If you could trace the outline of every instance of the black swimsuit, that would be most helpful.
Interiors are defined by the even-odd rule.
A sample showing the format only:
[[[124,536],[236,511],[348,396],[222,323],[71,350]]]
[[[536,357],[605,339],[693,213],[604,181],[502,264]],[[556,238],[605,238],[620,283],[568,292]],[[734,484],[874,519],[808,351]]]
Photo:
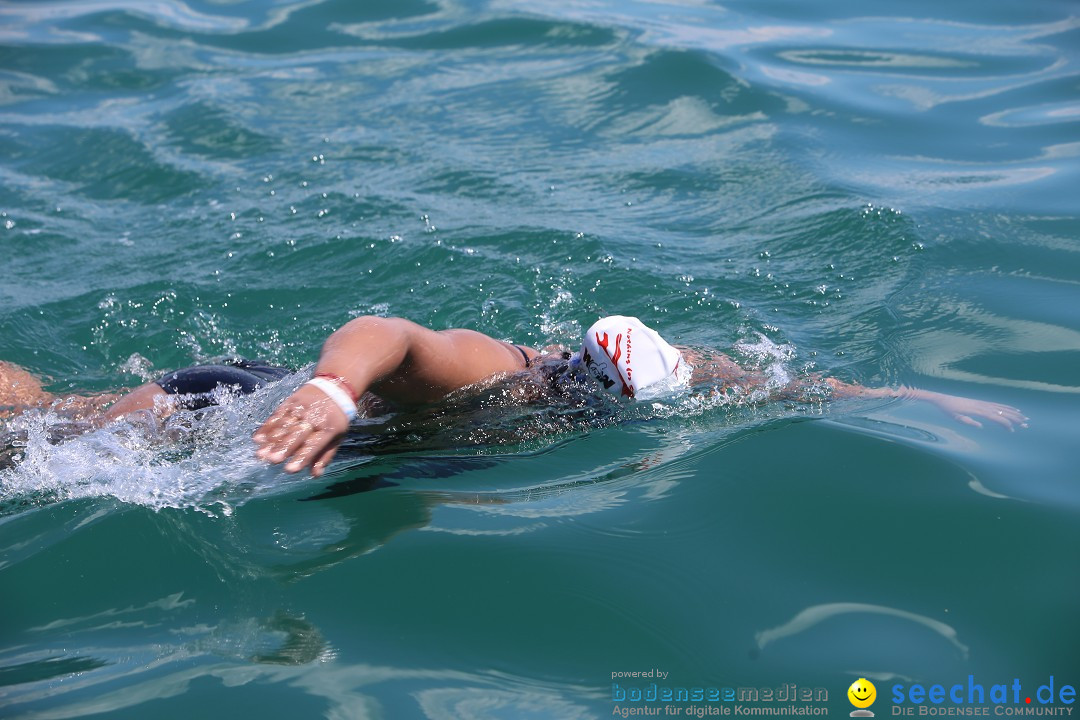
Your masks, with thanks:
[[[293,372],[289,369],[265,364],[257,361],[235,360],[226,364],[194,366],[169,373],[156,382],[167,394],[183,396],[180,404],[187,409],[200,409],[217,403],[213,392],[220,387],[226,387],[242,394],[249,394],[271,382],[282,379]]]

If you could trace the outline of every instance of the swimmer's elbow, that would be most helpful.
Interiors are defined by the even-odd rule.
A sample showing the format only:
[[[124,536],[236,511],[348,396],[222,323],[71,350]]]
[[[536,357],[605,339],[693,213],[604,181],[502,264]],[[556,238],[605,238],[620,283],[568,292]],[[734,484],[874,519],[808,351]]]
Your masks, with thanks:
[[[398,318],[389,318],[378,316],[365,315],[357,317],[350,321],[340,328],[338,332],[344,331],[349,332],[376,330],[384,330],[391,327],[402,319]]]
[[[344,338],[354,337],[362,339],[367,342],[374,340],[392,343],[406,343],[410,341],[415,329],[419,327],[410,321],[395,317],[389,318],[377,316],[360,316],[348,322],[332,335],[331,339],[337,336]]]
[[[363,357],[370,361],[379,359],[381,365],[388,358],[395,358],[398,364],[408,354],[418,327],[414,323],[400,318],[388,318],[373,316],[361,316],[350,321],[333,333],[324,343],[322,351],[322,359],[328,359],[332,357],[358,358]]]

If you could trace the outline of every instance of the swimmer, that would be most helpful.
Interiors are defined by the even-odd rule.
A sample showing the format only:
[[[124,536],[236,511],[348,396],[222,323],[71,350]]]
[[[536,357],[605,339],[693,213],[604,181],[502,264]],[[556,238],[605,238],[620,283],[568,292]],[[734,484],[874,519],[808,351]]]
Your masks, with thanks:
[[[635,317],[613,316],[598,320],[587,332],[577,353],[561,348],[536,349],[504,342],[475,331],[462,329],[435,331],[401,318],[361,317],[349,322],[326,339],[312,378],[285,399],[253,435],[257,457],[274,464],[284,463],[286,472],[308,471],[318,478],[330,463],[355,416],[374,416],[394,407],[414,407],[436,403],[455,392],[506,375],[522,379],[510,386],[522,403],[541,401],[545,392],[566,383],[588,383],[629,400],[650,399],[684,386],[711,383],[720,389],[751,390],[766,387],[766,376],[743,368],[722,353],[708,354],[674,347]],[[213,403],[219,386],[247,394],[292,372],[287,369],[244,360],[227,364],[186,368],[123,394],[62,398],[51,396],[31,374],[13,365],[0,362],[0,412],[14,413],[59,403],[98,426],[148,409],[161,417],[179,408],[196,409]],[[813,379],[828,386],[831,398],[912,398],[930,402],[959,422],[979,427],[987,420],[1010,430],[1028,420],[1015,407],[912,388],[869,388],[829,378]],[[772,398],[797,397],[813,383],[800,378],[772,391]]]
[[[436,402],[451,393],[499,375],[532,371],[555,379],[566,374],[592,378],[607,391],[628,399],[646,398],[680,385],[710,382],[747,388],[762,385],[766,378],[742,368],[721,353],[709,358],[689,351],[681,352],[634,317],[612,316],[598,321],[586,332],[581,349],[574,354],[558,348],[542,353],[532,348],[511,344],[468,329],[434,331],[400,318],[358,317],[332,334],[324,344],[313,378],[285,399],[254,434],[258,457],[271,463],[283,463],[287,473],[307,469],[316,478],[326,470],[358,409],[356,405],[370,393],[394,404],[412,405]],[[981,428],[980,420],[992,422],[1010,430],[1028,420],[1015,407],[910,388],[869,388],[825,378],[834,398],[866,397],[875,398],[909,397],[930,402],[960,422]]]

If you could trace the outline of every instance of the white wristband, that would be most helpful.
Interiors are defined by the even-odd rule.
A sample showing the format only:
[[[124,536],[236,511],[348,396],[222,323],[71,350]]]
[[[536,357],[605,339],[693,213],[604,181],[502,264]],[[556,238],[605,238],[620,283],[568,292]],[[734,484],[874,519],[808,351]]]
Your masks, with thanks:
[[[343,412],[351,423],[357,414],[357,407],[348,393],[335,383],[327,379],[320,377],[316,377],[304,383],[307,385],[313,385],[327,395]]]

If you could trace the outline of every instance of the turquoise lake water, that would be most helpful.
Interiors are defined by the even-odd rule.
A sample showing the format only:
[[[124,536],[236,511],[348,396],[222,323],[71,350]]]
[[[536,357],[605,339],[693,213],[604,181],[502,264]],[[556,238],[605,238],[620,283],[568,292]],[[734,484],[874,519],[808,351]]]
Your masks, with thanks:
[[[57,394],[131,387],[177,367],[239,355],[304,368],[329,333],[358,314],[401,315],[436,328],[467,327],[531,346],[570,343],[601,314],[635,314],[678,344],[719,349],[778,378],[825,373],[869,385],[910,385],[1017,406],[1030,418],[1028,429],[970,428],[917,401],[741,404],[697,392],[593,415],[560,408],[510,408],[487,396],[445,414],[390,420],[380,446],[358,433],[323,480],[289,476],[255,462],[249,434],[303,375],[163,432],[124,424],[52,445],[58,418],[29,414],[2,427],[23,461],[0,472],[0,716],[36,718],[607,718],[617,708],[665,705],[617,702],[625,686],[826,688],[829,717],[848,716],[847,686],[862,676],[877,684],[876,717],[892,716],[894,685],[976,683],[1080,685],[1080,481],[1077,444],[1080,341],[1080,10],[1076,3],[583,1],[155,2],[106,1],[0,3],[0,358],[30,368]],[[665,678],[612,678],[615,673],[652,670]]]

